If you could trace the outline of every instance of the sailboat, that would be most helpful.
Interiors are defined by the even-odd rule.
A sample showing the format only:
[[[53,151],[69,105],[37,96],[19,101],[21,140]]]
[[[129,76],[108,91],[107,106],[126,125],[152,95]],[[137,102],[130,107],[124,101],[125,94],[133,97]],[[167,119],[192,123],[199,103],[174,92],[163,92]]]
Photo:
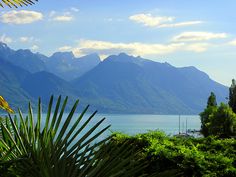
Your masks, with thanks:
[[[186,120],[185,131],[185,133],[183,129],[181,133],[181,128],[180,124],[181,120],[181,116],[179,114],[179,133],[173,136],[178,137],[194,137],[188,134],[187,125],[188,121],[187,123],[187,117]],[[182,127],[184,128],[184,122]]]

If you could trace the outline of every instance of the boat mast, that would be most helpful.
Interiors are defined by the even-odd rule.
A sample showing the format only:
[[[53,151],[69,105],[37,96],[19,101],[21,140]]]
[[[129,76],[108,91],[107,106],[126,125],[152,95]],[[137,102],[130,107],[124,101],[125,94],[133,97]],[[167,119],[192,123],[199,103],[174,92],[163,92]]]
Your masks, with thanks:
[[[180,133],[180,114],[179,116],[179,135]]]
[[[186,118],[186,135],[187,133],[187,116]]]

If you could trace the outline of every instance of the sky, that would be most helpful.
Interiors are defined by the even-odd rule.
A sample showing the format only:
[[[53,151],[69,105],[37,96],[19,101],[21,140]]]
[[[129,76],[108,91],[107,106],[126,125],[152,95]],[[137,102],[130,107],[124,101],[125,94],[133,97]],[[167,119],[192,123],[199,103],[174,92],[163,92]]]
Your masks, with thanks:
[[[5,8],[0,10],[0,41],[7,43],[12,49],[30,49],[34,52],[39,52],[49,56],[58,51],[72,51],[77,57],[92,53],[98,53],[103,60],[109,55],[124,52],[130,55],[139,56],[159,62],[167,62],[177,67],[194,66],[205,72],[213,79],[225,85],[230,86],[232,78],[236,78],[236,15],[235,10],[236,4],[235,0],[148,0],[95,0],[91,1],[85,0],[40,0],[35,5],[16,9]]]

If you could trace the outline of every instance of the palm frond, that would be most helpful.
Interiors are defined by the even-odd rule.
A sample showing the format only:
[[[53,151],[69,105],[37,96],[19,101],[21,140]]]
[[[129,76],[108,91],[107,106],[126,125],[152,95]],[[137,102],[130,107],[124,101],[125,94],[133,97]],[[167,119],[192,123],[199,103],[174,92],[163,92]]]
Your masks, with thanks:
[[[0,109],[1,109],[5,110],[10,113],[14,113],[13,109],[9,106],[8,102],[1,96],[0,97]]]
[[[42,112],[41,99],[38,103],[37,118],[34,117],[31,105],[29,103],[29,109],[28,114],[25,118],[19,109],[19,117],[14,119],[9,115],[5,122],[0,120],[0,134],[3,138],[0,141],[0,149],[2,152],[0,156],[0,171],[1,169],[1,164],[5,167],[10,165],[11,163],[18,176],[31,177],[50,177],[55,176],[60,177],[99,176],[133,176],[138,171],[143,169],[138,164],[137,167],[129,166],[130,163],[131,151],[130,147],[125,145],[121,147],[108,146],[111,136],[109,136],[101,140],[97,139],[111,126],[102,126],[105,119],[105,117],[96,123],[92,123],[92,119],[96,116],[96,111],[85,120],[83,120],[88,110],[89,106],[88,106],[74,119],[79,100],[77,100],[66,118],[64,112],[68,98],[66,97],[61,106],[61,97],[57,98],[56,107],[53,109],[53,97],[51,97],[48,107],[47,115],[44,118]]]
[[[13,7],[16,8],[24,6],[32,5],[36,3],[35,2],[39,1],[37,0],[2,0],[0,1],[0,5],[3,9],[5,5],[6,6],[7,6],[11,8]]]

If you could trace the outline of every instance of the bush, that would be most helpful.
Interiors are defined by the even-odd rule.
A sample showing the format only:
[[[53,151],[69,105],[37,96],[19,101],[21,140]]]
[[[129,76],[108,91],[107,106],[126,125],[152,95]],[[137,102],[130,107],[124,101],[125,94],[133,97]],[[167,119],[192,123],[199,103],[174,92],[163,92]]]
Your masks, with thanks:
[[[141,134],[134,136],[129,136],[121,134],[117,134],[114,136],[112,141],[114,146],[121,145],[125,142],[127,144],[131,147],[136,147],[135,152],[139,152],[139,156],[134,157],[133,161],[138,160],[143,163],[147,164],[146,168],[140,174],[149,176],[155,173],[159,175],[162,173],[166,173],[167,170],[175,173],[168,176],[185,176],[189,177],[194,176],[201,176],[210,177],[214,176],[221,177],[236,177],[236,139],[218,139],[214,137],[209,136],[208,138],[190,138],[170,137],[160,132],[153,131],[145,134]]]

